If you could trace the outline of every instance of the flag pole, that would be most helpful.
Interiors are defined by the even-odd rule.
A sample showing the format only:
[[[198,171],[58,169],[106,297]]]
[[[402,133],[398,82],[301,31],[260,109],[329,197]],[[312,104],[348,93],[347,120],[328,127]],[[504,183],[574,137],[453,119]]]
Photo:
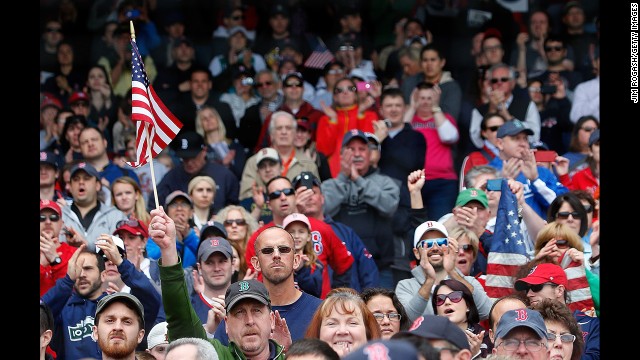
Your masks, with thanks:
[[[155,174],[154,170],[153,159],[151,149],[151,141],[149,128],[149,124],[145,122],[144,127],[145,125],[145,132],[147,139],[147,154],[149,161],[151,177],[152,181],[152,185],[156,207],[156,208],[160,208],[157,192]],[[131,41],[136,42],[134,25],[132,20],[130,20],[130,27]]]

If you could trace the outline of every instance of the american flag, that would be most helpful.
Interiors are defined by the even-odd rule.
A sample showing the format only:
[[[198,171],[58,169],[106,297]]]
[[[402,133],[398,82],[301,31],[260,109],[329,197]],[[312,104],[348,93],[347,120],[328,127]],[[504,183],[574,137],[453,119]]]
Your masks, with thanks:
[[[488,296],[495,299],[513,293],[514,276],[519,267],[528,263],[527,248],[520,229],[520,221],[517,214],[517,207],[518,207],[516,195],[510,189],[506,179],[502,179],[501,194],[498,207],[495,230],[489,249],[489,253],[487,261],[487,271],[485,289]]]
[[[566,251],[559,265],[564,269],[568,282],[567,288],[569,296],[568,307],[573,311],[577,310],[582,311],[592,310],[595,308],[589,284],[586,275],[584,264],[573,261],[570,256],[566,256]]]
[[[318,38],[318,39],[314,41],[318,43],[317,44],[312,52],[303,65],[308,68],[323,69],[326,64],[334,60],[334,56],[333,55],[326,46],[322,40]]]
[[[133,167],[139,167],[149,162],[148,153],[147,139],[151,138],[151,158],[155,158],[175,137],[183,125],[168,109],[162,102],[158,96],[150,83],[135,41],[131,40],[132,52],[132,120],[136,122],[136,161],[126,163]],[[146,134],[150,131],[149,138]]]

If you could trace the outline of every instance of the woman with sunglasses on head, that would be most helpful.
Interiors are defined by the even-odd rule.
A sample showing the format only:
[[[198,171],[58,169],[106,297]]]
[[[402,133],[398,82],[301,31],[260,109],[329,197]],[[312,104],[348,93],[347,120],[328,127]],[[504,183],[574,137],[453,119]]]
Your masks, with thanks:
[[[343,136],[350,130],[357,129],[367,132],[375,133],[373,123],[380,118],[376,113],[370,110],[366,110],[362,111],[359,107],[356,82],[350,78],[344,77],[336,82],[333,92],[333,103],[331,107],[322,102],[321,105],[324,115],[319,119],[316,134],[316,149],[327,156],[331,171],[332,177],[336,177],[339,173],[341,167],[340,162]]]
[[[404,307],[396,295],[394,291],[384,288],[377,287],[375,288],[367,288],[362,291],[360,295],[375,318],[380,326],[382,339],[388,339],[398,332],[408,330],[410,323]]]
[[[471,353],[475,356],[472,358],[487,358],[491,341],[488,333],[479,323],[479,314],[471,292],[462,282],[452,279],[441,280],[434,288],[434,294],[431,299],[431,303],[434,313],[439,316],[445,316],[465,332],[471,348]]]
[[[585,343],[583,337],[583,333],[576,319],[566,305],[559,301],[554,299],[544,299],[533,308],[539,311],[543,318],[547,329],[547,336],[549,355],[549,359],[554,360],[577,360],[581,359]]]
[[[590,309],[583,309],[582,303],[591,304],[598,315],[599,313],[599,295],[600,281],[599,276],[592,272],[591,267],[599,267],[599,258],[592,264],[590,260],[586,258],[583,252],[583,243],[578,234],[569,225],[556,221],[552,221],[543,227],[538,234],[535,245],[535,255],[534,262],[549,262],[559,265],[567,272],[573,273],[571,277],[576,277],[576,270],[578,270],[584,265],[585,273],[585,277],[590,289],[590,299],[580,300],[577,305],[573,305],[568,301],[569,307],[575,310],[587,311]],[[571,295],[573,291],[579,291],[583,288],[567,288],[568,294]],[[563,217],[565,212],[558,213],[558,217]],[[574,215],[569,213],[570,218]],[[581,298],[586,296],[580,294]],[[580,283],[575,281],[573,284]]]
[[[227,234],[227,239],[234,248],[238,249],[238,255],[240,260],[237,280],[247,279],[246,276],[255,276],[255,274],[248,268],[245,257],[246,245],[248,240],[259,227],[258,223],[244,207],[237,205],[228,205],[223,208],[214,216],[214,220],[223,224]]]

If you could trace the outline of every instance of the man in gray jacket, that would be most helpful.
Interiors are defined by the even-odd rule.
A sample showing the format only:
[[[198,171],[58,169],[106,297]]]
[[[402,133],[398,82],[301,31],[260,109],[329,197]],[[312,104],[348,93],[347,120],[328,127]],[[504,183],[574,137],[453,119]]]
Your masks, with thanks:
[[[99,173],[93,166],[85,162],[80,162],[71,168],[70,175],[70,190],[73,200],[73,204],[62,207],[63,220],[69,232],[65,234],[66,242],[76,247],[85,242],[89,250],[95,251],[95,242],[100,234],[111,234],[116,230],[118,221],[128,218],[125,214],[115,207],[106,205],[98,196],[102,186]]]
[[[420,264],[411,270],[413,278],[402,280],[397,284],[395,291],[400,301],[403,305],[411,321],[424,314],[434,314],[431,304],[432,289],[442,280],[451,278],[460,281],[471,290],[481,321],[488,318],[492,303],[481,284],[473,276],[464,276],[455,266],[457,260],[458,248],[457,240],[449,237],[445,226],[436,221],[426,221],[416,228],[414,235],[414,254]]]
[[[392,218],[398,207],[400,196],[400,181],[380,173],[379,169],[370,166],[370,150],[367,137],[363,131],[356,129],[351,129],[343,137],[341,157],[341,170],[337,177],[325,181],[320,185],[325,198],[325,214],[353,228],[371,254],[378,268],[381,287],[393,289],[394,283],[391,267],[394,257],[394,247],[392,227]]]

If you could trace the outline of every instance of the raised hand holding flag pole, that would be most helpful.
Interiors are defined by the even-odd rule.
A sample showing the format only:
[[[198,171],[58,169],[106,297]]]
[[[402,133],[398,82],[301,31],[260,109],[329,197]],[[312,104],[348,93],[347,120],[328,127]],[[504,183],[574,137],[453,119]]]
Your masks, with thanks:
[[[169,110],[163,103],[154,90],[145,71],[143,60],[139,52],[135,39],[135,31],[132,20],[130,23],[131,40],[132,52],[132,121],[136,122],[136,161],[126,163],[133,167],[140,167],[148,162],[150,166],[156,209],[159,205],[152,159],[156,157],[177,135],[183,125]]]

